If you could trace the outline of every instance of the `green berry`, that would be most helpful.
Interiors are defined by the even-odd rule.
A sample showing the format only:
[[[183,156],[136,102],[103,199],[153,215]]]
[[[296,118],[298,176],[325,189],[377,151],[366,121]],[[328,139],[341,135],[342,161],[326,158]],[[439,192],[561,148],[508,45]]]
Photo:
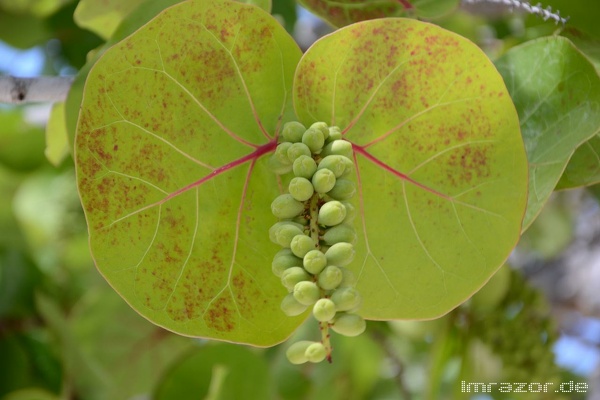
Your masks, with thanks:
[[[342,202],[346,210],[346,216],[342,222],[346,224],[350,224],[352,223],[354,219],[356,214],[356,210],[354,206],[351,203],[347,202]]]
[[[322,159],[318,165],[318,170],[326,168],[332,171],[337,178],[341,177],[345,172],[348,167],[352,168],[352,161],[346,157],[339,155],[328,155]]]
[[[310,280],[310,276],[303,268],[299,267],[291,267],[282,272],[281,278],[281,284],[289,290],[287,291],[292,291],[296,285],[300,282],[306,281]]]
[[[296,121],[292,121],[285,124],[282,131],[281,135],[285,141],[293,143],[301,142],[304,133],[306,129],[302,124]]]
[[[355,254],[354,246],[351,243],[344,242],[334,244],[326,251],[325,256],[327,260],[327,263],[331,265],[342,266],[348,265],[353,259]]]
[[[293,172],[295,176],[299,177],[303,177],[307,179],[311,179],[317,170],[317,165],[315,161],[312,157],[308,156],[300,155],[293,163]]]
[[[295,364],[300,364],[307,363],[308,359],[305,354],[306,350],[309,346],[316,342],[308,341],[300,341],[291,345],[286,351],[286,356],[290,362],[290,363]]]
[[[315,249],[310,251],[304,256],[303,261],[303,266],[305,270],[312,274],[317,274],[321,272],[325,268],[327,264],[327,259],[325,255],[320,251]]]
[[[308,306],[314,304],[320,297],[320,291],[318,287],[315,282],[307,281],[301,281],[296,284],[293,289],[293,294],[295,299],[300,303]]]
[[[336,313],[336,307],[335,303],[331,300],[326,298],[321,298],[314,304],[313,309],[313,314],[316,320],[323,322],[330,321],[335,317]]]
[[[269,233],[270,238],[272,242],[281,246],[282,247],[289,248],[292,240],[294,236],[298,235],[303,233],[301,225],[288,221],[282,221],[275,224],[270,228]]]
[[[292,197],[297,200],[302,202],[307,200],[311,198],[314,193],[314,188],[311,182],[307,179],[303,177],[295,177],[289,182],[288,190]]]
[[[337,179],[335,185],[331,190],[327,192],[327,195],[334,199],[339,200],[347,200],[351,198],[355,195],[356,191],[356,186],[354,182],[350,180],[344,179]]]
[[[329,130],[328,141],[331,142],[342,139],[342,134],[340,128],[336,126],[331,126],[333,127],[329,127]]]
[[[293,238],[290,244],[291,251],[298,257],[303,258],[307,253],[315,248],[315,244],[313,240],[309,236],[302,234],[303,235],[298,235]]]
[[[341,284],[343,277],[343,273],[339,266],[329,265],[319,273],[317,281],[318,285],[324,290],[330,290],[335,289]]]
[[[278,144],[274,153],[274,158],[278,160],[281,164],[288,164],[288,165],[292,164],[292,162],[289,158],[287,154],[288,150],[292,145],[293,144],[288,142],[285,142]]]
[[[352,226],[344,224],[340,224],[331,228],[327,230],[323,236],[323,240],[327,245],[332,245],[343,242],[347,242],[351,244],[355,243],[357,239],[356,231]]]
[[[294,255],[289,248],[284,248],[277,253],[274,258],[272,262],[272,271],[277,277],[281,277],[282,273],[287,269],[295,266],[300,267],[302,264],[302,260]]]
[[[334,140],[325,145],[322,152],[320,154],[323,156],[335,155],[339,155],[344,156],[351,160],[353,159],[353,153],[352,144],[345,140]]]
[[[290,194],[282,194],[273,201],[271,205],[271,210],[274,216],[281,219],[286,219],[293,218],[301,214],[304,210],[304,203],[297,200]]]
[[[315,342],[307,347],[305,351],[305,356],[309,362],[314,363],[318,363],[324,360],[327,356],[327,352],[323,344],[319,342]]]
[[[358,315],[354,314],[340,313],[336,317],[332,326],[331,327],[334,331],[345,336],[351,336],[349,337],[357,336],[364,332],[366,328],[366,322],[363,318]]]
[[[335,174],[331,170],[327,169],[322,169],[316,171],[312,177],[311,181],[313,185],[315,192],[320,193],[326,193],[333,189],[336,183]]]
[[[302,155],[311,156],[311,150],[305,144],[301,143],[293,143],[288,149],[287,151],[287,155],[288,159],[292,162],[296,160],[298,157]]]
[[[346,208],[341,202],[337,201],[331,201],[326,203],[319,209],[318,216],[318,223],[322,225],[329,226],[334,226],[339,224],[345,219],[346,215]]]
[[[317,128],[308,128],[304,133],[302,137],[302,143],[308,146],[312,153],[318,154],[322,149],[324,145],[324,141],[325,141],[323,132]]]
[[[325,140],[327,140],[329,136],[329,129],[328,125],[324,122],[315,122],[308,128],[311,129],[316,129],[321,131]]]
[[[288,316],[296,316],[301,314],[307,310],[308,306],[302,304],[297,301],[294,297],[292,293],[288,293],[283,299],[280,306],[282,311]]]
[[[293,170],[292,169],[292,165],[288,163],[281,163],[275,155],[274,154],[269,157],[269,158],[267,162],[267,165],[270,170],[279,175],[282,175],[288,173]]]
[[[331,300],[335,303],[336,311],[349,311],[357,308],[362,302],[362,298],[359,292],[355,288],[349,287],[339,288],[334,291],[331,296]]]

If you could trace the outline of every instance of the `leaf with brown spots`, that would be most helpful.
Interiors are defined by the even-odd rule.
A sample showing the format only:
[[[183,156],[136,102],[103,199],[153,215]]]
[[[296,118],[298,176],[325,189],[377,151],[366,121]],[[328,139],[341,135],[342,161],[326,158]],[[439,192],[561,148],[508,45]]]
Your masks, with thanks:
[[[266,346],[281,342],[302,322],[303,317],[289,318],[280,311],[279,304],[286,291],[271,271],[270,264],[277,247],[269,242],[267,232],[273,221],[269,216],[269,204],[279,191],[275,175],[266,168],[265,155],[275,148],[277,135],[282,123],[292,119],[291,95],[293,74],[301,54],[296,44],[274,18],[256,7],[228,1],[185,1],[166,10],[126,39],[107,50],[93,67],[87,79],[78,123],[75,150],[78,185],[89,228],[91,250],[98,268],[112,286],[135,310],[154,323],[181,334]]]
[[[358,190],[356,227],[359,235],[356,260],[350,266],[358,278],[358,288],[364,300],[360,313],[369,319],[424,319],[437,317],[451,310],[480,288],[504,262],[519,239],[527,197],[527,162],[516,111],[500,75],[484,53],[468,40],[433,25],[407,19],[387,19],[359,23],[339,30],[317,42],[301,59],[294,82],[294,105],[301,122],[322,120],[341,128],[345,139],[353,142]]]

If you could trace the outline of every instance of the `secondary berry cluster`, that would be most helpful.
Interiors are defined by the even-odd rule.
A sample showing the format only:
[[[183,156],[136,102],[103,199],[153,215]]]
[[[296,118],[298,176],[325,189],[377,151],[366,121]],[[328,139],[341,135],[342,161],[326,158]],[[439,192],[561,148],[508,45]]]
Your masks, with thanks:
[[[366,321],[356,313],[361,303],[361,296],[354,287],[355,279],[351,271],[345,268],[354,258],[356,233],[352,225],[355,209],[348,201],[356,192],[355,183],[349,178],[354,169],[351,143],[343,139],[339,127],[329,127],[323,122],[316,122],[307,129],[299,122],[288,122],[283,128],[281,136],[282,140],[269,160],[270,168],[287,179],[293,173],[287,188],[288,192],[277,197],[271,204],[272,213],[280,220],[269,229],[270,240],[284,248],[275,255],[272,264],[272,269],[289,293],[282,299],[281,308],[287,316],[300,315],[312,306],[312,315],[319,323],[322,340],[318,342],[300,341],[287,348],[287,357],[293,364],[331,360],[331,347],[329,339],[329,328],[346,336],[360,335],[366,328]]]

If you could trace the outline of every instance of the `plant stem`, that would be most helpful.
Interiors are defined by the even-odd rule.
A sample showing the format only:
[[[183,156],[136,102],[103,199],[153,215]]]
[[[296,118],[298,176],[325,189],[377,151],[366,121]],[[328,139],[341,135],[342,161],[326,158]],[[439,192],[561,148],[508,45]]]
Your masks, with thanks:
[[[310,236],[314,243],[316,249],[320,249],[319,238],[318,213],[319,209],[318,207],[319,193],[314,193],[310,200],[309,207],[310,223],[309,221]],[[327,359],[330,364],[332,361],[331,353],[332,349],[330,341],[329,323],[325,321],[323,322],[319,322],[319,328],[321,332],[321,341],[327,352]],[[321,289],[321,298],[325,297],[325,292]]]

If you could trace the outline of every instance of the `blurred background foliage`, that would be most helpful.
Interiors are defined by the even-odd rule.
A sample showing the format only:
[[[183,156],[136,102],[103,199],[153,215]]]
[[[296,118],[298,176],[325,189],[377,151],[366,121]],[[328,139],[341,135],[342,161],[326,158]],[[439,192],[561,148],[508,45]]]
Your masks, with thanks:
[[[0,400],[113,399],[314,399],[600,399],[600,213],[599,209],[600,187],[592,179],[587,188],[555,192],[539,217],[526,232],[510,260],[473,299],[438,320],[428,321],[369,322],[368,334],[355,338],[334,337],[335,357],[333,364],[294,366],[285,361],[284,346],[260,349],[177,336],[153,325],[134,312],[103,280],[90,257],[84,216],[78,198],[63,105],[58,103],[50,113],[50,105],[0,106]],[[113,34],[121,37],[146,16],[165,6],[166,1],[0,0],[0,73],[22,76],[76,74]],[[414,2],[417,7],[406,14],[401,8],[397,13],[428,20],[461,34],[480,45],[493,60],[519,43],[558,32],[572,40],[598,68],[600,61],[600,5],[587,1],[550,0],[545,3],[572,17],[565,27],[495,5],[461,5],[458,1]],[[290,0],[249,1],[271,10],[304,49],[334,28]],[[567,387],[567,393],[509,394],[496,392],[486,395],[461,392],[461,382],[588,382],[588,393],[577,393]],[[568,169],[558,187],[570,187]],[[315,330],[302,327],[296,335],[305,337]],[[593,145],[587,150],[600,159]],[[588,167],[600,169],[600,160]],[[144,10],[131,14],[140,3]],[[319,1],[302,1],[309,7]]]

